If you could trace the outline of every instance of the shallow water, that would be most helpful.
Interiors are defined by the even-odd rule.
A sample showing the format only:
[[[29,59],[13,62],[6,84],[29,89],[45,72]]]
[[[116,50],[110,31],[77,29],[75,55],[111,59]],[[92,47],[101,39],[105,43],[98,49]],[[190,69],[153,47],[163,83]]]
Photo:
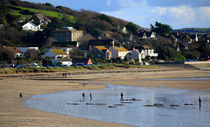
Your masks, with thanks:
[[[186,81],[187,80],[192,81],[197,80],[202,81],[200,80],[205,81],[210,81],[210,77],[182,77],[178,78],[166,78],[152,79],[148,79],[151,80],[159,80],[163,81],[161,80],[172,81]]]
[[[30,108],[35,109],[42,110],[48,112],[62,114],[70,116],[77,117],[86,118],[95,120],[113,122],[143,127],[206,127],[210,127],[210,93],[204,92],[184,90],[180,90],[164,88],[152,88],[132,87],[109,85],[107,85],[107,88],[100,90],[90,90],[68,91],[61,92],[43,95],[39,95],[33,96],[28,100],[26,100],[24,105]],[[199,110],[198,101],[199,95],[202,100],[202,106]],[[120,98],[120,93],[123,91],[125,100],[121,101]],[[89,93],[91,92],[93,96],[93,100],[90,102]],[[84,102],[82,96],[82,92],[86,92],[86,95]]]

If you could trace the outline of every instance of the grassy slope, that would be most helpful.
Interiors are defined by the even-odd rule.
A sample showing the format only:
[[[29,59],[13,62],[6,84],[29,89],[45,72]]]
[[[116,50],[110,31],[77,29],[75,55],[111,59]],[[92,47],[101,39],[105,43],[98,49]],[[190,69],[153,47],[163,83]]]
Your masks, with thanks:
[[[77,18],[73,16],[61,13],[54,11],[43,10],[35,9],[28,8],[17,6],[13,6],[13,7],[23,10],[27,10],[31,12],[42,14],[50,17],[57,18],[61,19],[65,17],[65,19],[67,18],[69,22],[74,23],[77,21]],[[25,15],[21,14],[19,10],[12,10],[10,13],[17,16],[22,16],[27,18],[30,17],[29,15]]]

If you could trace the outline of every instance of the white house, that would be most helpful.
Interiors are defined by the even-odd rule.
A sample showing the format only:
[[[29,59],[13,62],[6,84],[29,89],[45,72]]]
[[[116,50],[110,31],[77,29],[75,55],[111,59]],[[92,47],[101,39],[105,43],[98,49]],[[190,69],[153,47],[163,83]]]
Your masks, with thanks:
[[[130,51],[125,48],[121,46],[122,47],[118,47],[114,46],[115,47],[110,47],[107,51],[106,53],[107,59],[114,58],[119,58],[124,59],[127,53],[130,53],[128,52]]]
[[[148,56],[153,57],[157,57],[158,55],[158,53],[154,53],[154,49],[151,48],[147,46],[142,46],[142,47],[138,49],[141,54],[142,59],[145,59],[147,55]]]
[[[30,21],[29,22],[22,26],[22,29],[26,31],[30,31],[28,30],[33,31],[41,31],[42,29],[41,30],[40,25],[37,25],[33,23]]]
[[[123,27],[122,32],[124,34],[128,34],[128,29],[127,31],[126,27]]]
[[[139,37],[143,39],[155,39],[156,37],[156,36],[155,32],[141,32],[143,33],[139,33]]]
[[[125,56],[127,60],[128,58],[128,60],[131,59],[138,59],[140,63],[141,62],[143,62],[141,61],[147,57],[145,56],[156,57],[158,56],[158,53],[154,53],[154,49],[151,48],[147,46],[143,46],[141,47],[137,47],[135,50],[135,48],[131,51]]]
[[[71,61],[69,60],[69,56],[64,50],[60,49],[50,49],[49,51],[44,54],[43,59],[52,58],[53,62],[55,65],[59,62],[61,62],[61,64],[65,65],[67,63],[71,64]]]

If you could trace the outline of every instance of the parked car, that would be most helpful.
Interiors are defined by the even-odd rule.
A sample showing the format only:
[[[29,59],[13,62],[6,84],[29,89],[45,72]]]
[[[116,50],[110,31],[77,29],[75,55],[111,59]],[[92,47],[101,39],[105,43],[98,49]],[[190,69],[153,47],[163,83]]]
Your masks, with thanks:
[[[27,66],[23,64],[19,64],[14,67],[18,68],[22,68]]]
[[[30,63],[29,66],[35,67],[39,67],[41,66],[36,63]]]
[[[9,65],[5,66],[5,68],[12,68],[16,66],[13,64],[7,64]]]

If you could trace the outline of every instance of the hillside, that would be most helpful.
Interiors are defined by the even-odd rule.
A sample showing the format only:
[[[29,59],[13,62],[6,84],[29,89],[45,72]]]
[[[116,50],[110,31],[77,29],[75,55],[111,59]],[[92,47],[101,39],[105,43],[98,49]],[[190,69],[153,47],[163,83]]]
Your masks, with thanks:
[[[194,59],[203,58],[207,59],[209,57],[210,45],[206,42],[210,40],[210,36],[207,34],[198,36],[199,41],[195,41],[195,35],[190,35],[187,33],[179,33],[178,35],[176,30],[175,33],[170,33],[170,29],[167,34],[159,33],[156,31],[155,39],[148,38],[144,39],[140,34],[151,33],[151,31],[130,22],[117,18],[103,14],[86,10],[76,11],[66,7],[58,6],[55,7],[49,3],[42,4],[38,4],[16,0],[2,0],[0,3],[0,47],[5,46],[37,46],[41,48],[52,47],[52,45],[55,40],[53,37],[53,33],[62,29],[63,27],[68,26],[72,27],[78,30],[82,30],[85,34],[80,41],[80,45],[87,47],[87,44],[90,39],[96,39],[102,35],[108,35],[108,37],[114,40],[116,44],[121,45],[130,50],[131,50],[135,47],[146,45],[154,49],[158,54],[159,52],[158,58],[168,61],[177,61],[185,59]],[[36,14],[41,14],[45,16],[51,20],[48,24],[40,26],[43,31],[26,31],[22,30],[22,26],[28,22]],[[123,33],[122,30],[125,26],[128,30],[127,34]],[[162,28],[169,25],[158,23]],[[201,30],[208,30],[206,29],[198,29]]]
[[[42,36],[39,42],[41,44],[36,44],[36,46],[44,46],[47,40],[42,38],[47,36],[47,38],[51,36],[50,33],[54,32],[55,30],[60,29],[65,26],[70,26],[75,28],[79,30],[83,30],[88,35],[87,38],[96,38],[101,35],[107,32],[117,41],[121,41],[124,35],[122,34],[121,29],[126,26],[128,22],[120,19],[102,14],[95,12],[83,10],[79,11],[75,11],[65,7],[59,6],[55,7],[49,3],[43,4],[37,4],[16,0],[11,0],[5,5],[4,9],[8,10],[1,19],[0,24],[5,24],[5,33],[1,32],[1,37],[3,37],[0,45],[30,45],[30,40],[37,40],[29,37],[37,36],[35,38]],[[44,26],[45,30],[41,33],[33,33],[25,32],[21,30],[22,25],[28,22],[34,14],[42,14],[46,16],[52,20],[52,21],[48,26]],[[10,36],[14,35],[18,35],[12,40],[11,37],[4,35],[7,33],[11,33]],[[36,35],[41,34],[43,35]]]

